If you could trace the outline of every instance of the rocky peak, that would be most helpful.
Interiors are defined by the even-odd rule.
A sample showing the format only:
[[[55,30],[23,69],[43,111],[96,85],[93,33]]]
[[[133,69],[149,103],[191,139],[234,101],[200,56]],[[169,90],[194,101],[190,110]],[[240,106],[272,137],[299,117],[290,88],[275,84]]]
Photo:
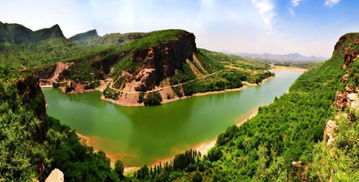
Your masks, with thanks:
[[[94,29],[83,33],[77,34],[69,38],[69,40],[73,41],[82,39],[90,37],[99,37],[99,36],[96,29]]]
[[[38,30],[34,32],[34,40],[36,41],[45,40],[51,38],[65,38],[59,25],[57,24],[53,26],[52,27]]]

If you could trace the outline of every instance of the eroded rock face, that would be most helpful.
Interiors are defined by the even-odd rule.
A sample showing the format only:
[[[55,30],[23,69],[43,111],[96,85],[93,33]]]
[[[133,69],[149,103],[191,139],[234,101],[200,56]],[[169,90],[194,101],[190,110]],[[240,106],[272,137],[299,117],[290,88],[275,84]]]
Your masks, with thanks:
[[[337,91],[335,101],[335,105],[338,110],[341,110],[345,108],[347,104],[348,101],[347,96],[347,92],[342,93]]]
[[[169,77],[174,75],[176,69],[182,69],[182,66],[186,59],[190,59],[192,60],[194,52],[197,50],[195,42],[195,36],[191,33],[186,32],[182,35],[177,40],[166,42],[159,43],[158,45],[136,50],[132,57],[132,61],[140,64],[142,66],[136,70],[129,70],[129,73],[133,75],[136,82],[134,89],[136,91],[145,91],[153,89],[157,84],[165,78]]]
[[[344,69],[345,69],[352,64],[359,55],[359,51],[357,49],[356,51],[350,50],[351,51],[346,51],[344,58],[343,70]]]
[[[152,89],[154,89],[155,85],[155,84],[153,81],[157,80],[156,70],[152,68],[148,69],[142,69],[135,77],[136,84],[135,82],[134,90],[139,91],[144,91]]]
[[[64,182],[64,175],[62,171],[56,168],[55,168],[46,179],[45,182]]]

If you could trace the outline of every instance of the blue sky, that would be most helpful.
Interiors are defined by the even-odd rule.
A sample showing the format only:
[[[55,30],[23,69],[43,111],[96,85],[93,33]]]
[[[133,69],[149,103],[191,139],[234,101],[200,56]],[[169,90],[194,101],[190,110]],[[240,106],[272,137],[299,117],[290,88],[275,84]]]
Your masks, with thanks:
[[[34,30],[59,24],[67,37],[92,29],[97,29],[100,35],[113,32],[121,32],[119,33],[138,31],[143,32],[161,29],[180,28],[195,33],[198,47],[227,52],[268,53],[276,53],[283,54],[296,52],[305,55],[330,56],[335,43],[342,34],[349,32],[359,32],[359,0],[353,0],[62,0],[61,0],[0,0],[0,21],[11,23],[20,23]]]

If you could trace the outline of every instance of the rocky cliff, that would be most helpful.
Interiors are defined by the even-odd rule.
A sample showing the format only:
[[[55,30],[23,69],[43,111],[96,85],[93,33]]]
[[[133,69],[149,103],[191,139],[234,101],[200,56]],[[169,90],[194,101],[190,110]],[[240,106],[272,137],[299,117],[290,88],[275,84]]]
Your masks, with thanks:
[[[195,42],[195,36],[191,33],[185,32],[179,36],[177,40],[166,42],[162,42],[153,46],[145,47],[135,50],[131,56],[131,60],[135,63],[140,65],[138,69],[132,70],[127,70],[117,79],[124,80],[123,82],[119,84],[118,88],[134,87],[129,90],[140,91],[145,91],[154,89],[157,84],[164,79],[175,75],[175,71],[178,69],[183,69],[183,65],[187,59],[192,60],[192,56],[197,50]]]
[[[134,38],[133,42],[129,43],[129,48],[117,50],[116,48],[107,50],[79,59],[66,61],[65,65],[71,63],[71,65],[64,69],[59,73],[57,67],[51,66],[45,69],[42,69],[39,73],[44,83],[55,75],[62,79],[57,82],[71,81],[74,88],[78,85],[85,85],[94,81],[103,80],[107,78],[113,80],[112,84],[115,89],[130,91],[146,91],[151,90],[163,80],[176,74],[176,70],[182,70],[186,60],[193,60],[193,56],[197,50],[195,40],[195,36],[191,33],[184,31],[179,31],[169,39],[164,41],[157,37],[159,40],[146,40],[146,36],[142,39],[139,37]],[[71,40],[82,41],[90,34],[94,35],[94,31],[74,36]],[[156,33],[149,33],[148,37],[152,36]],[[83,69],[88,72],[82,74]],[[136,45],[141,43],[141,47]],[[134,44],[134,47],[130,47]]]
[[[40,121],[37,126],[34,127],[34,131],[32,131],[33,139],[38,142],[43,142],[45,139],[47,130],[46,113],[46,104],[44,96],[40,87],[38,83],[39,83],[39,79],[35,76],[31,75],[24,78],[22,78],[18,79],[16,83],[18,97],[19,97],[21,101],[22,102],[18,104],[22,104],[24,106],[29,110],[33,111],[36,117]]]

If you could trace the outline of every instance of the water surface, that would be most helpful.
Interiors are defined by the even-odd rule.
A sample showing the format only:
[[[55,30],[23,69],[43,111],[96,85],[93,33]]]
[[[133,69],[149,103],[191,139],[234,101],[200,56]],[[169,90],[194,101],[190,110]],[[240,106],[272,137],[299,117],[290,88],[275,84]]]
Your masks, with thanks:
[[[215,137],[222,132],[228,127],[238,122],[239,118],[243,117],[261,105],[266,105],[272,102],[275,96],[280,96],[285,93],[293,82],[303,72],[295,71],[278,71],[275,78],[271,79],[260,86],[251,86],[242,91],[217,94],[191,98],[153,107],[124,107],[100,100],[100,92],[95,92],[78,95],[68,95],[61,92],[60,90],[52,88],[44,88],[43,90],[48,107],[47,112],[50,116],[59,119],[61,123],[68,125],[82,134],[87,136],[91,136],[94,147],[112,154],[117,154],[126,165],[141,165],[150,163],[157,159],[169,157],[187,148],[203,141],[207,141]]]

